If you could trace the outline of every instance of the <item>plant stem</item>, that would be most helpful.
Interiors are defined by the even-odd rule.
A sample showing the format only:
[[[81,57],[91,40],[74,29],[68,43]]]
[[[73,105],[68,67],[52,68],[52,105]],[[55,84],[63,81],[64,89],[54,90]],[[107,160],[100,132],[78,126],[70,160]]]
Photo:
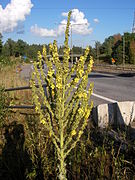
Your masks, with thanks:
[[[62,117],[61,121],[61,125],[60,138],[60,153],[61,157],[60,162],[60,180],[64,180],[68,179],[66,177],[66,166],[64,154],[64,127],[63,122],[65,107],[64,109],[65,99],[65,78],[63,74],[63,86],[62,101],[62,111],[61,116],[62,114],[61,118]]]

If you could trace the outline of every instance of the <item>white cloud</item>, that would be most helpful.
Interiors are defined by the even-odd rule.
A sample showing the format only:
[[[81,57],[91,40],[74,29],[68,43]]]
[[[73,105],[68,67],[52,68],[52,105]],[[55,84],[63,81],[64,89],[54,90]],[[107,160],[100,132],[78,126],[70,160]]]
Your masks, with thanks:
[[[73,33],[78,34],[84,35],[91,34],[92,32],[92,28],[90,28],[90,24],[86,18],[85,17],[84,13],[78,10],[78,9],[74,9],[72,10],[71,19],[71,25]],[[60,23],[56,29],[50,29],[38,27],[37,25],[32,26],[31,28],[31,32],[42,37],[54,37],[59,36],[63,34],[64,34],[66,26],[67,20],[65,19],[63,19]],[[67,17],[68,16],[68,12],[63,12],[61,15],[64,17]]]
[[[63,11],[61,15],[65,17],[69,16],[68,15],[68,13],[64,12]]]
[[[44,37],[56,37],[57,35],[55,30],[51,29],[49,30],[45,28],[41,28],[36,25],[38,24],[35,24],[35,25],[31,27],[31,32],[34,33],[39,36]]]
[[[92,20],[96,23],[99,23],[99,19],[96,18]]]
[[[29,15],[31,11],[32,6],[33,8],[33,3],[32,5],[31,0],[11,0],[11,1],[3,10],[2,5],[0,5],[0,31],[1,33],[6,32],[11,32],[17,27],[19,22],[21,21],[25,21],[27,15]]]

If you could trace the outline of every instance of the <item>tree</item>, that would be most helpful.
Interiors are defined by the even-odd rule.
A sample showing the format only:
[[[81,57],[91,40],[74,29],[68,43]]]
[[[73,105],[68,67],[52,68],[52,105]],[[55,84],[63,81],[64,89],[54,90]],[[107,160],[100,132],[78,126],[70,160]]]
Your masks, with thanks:
[[[117,65],[118,64],[121,64],[123,61],[123,42],[119,40],[119,42],[118,40],[116,44],[115,42],[115,45],[112,50],[113,52],[112,51],[112,56],[115,60]]]
[[[104,49],[104,54],[105,52],[106,56],[110,56],[111,57],[112,52],[112,48],[114,44],[114,40],[113,36],[109,36],[111,37],[106,38],[103,44],[102,45]]]
[[[19,39],[16,44],[15,49],[15,56],[18,56],[16,57],[21,56],[25,55],[27,44],[27,43],[20,39]]]
[[[15,54],[15,48],[16,42],[9,38],[6,42],[4,46],[4,54],[10,56],[14,56]]]
[[[37,58],[37,53],[38,51],[42,51],[43,45],[38,44],[40,45],[35,44],[29,45],[28,45],[28,43],[25,49],[25,53],[27,56],[28,57],[34,60],[38,59]],[[47,45],[46,48],[48,49]]]
[[[112,56],[116,59],[116,63],[119,64],[121,64],[123,61],[123,56],[124,54],[125,63],[132,64],[134,64],[135,62],[135,52],[134,54],[135,50],[135,34],[126,32],[121,38],[122,39],[118,38],[120,39],[115,44],[113,48],[113,51]]]
[[[100,58],[105,61],[110,63],[111,62],[111,58],[114,57],[114,53],[117,58],[116,48],[117,49],[119,43],[118,42],[122,40],[122,36],[119,34],[114,34],[113,36],[109,36],[109,37],[105,39],[104,43],[101,45],[100,50],[100,54],[101,54]]]
[[[135,41],[133,39],[130,43],[130,48],[129,52],[130,58],[130,62],[131,64],[135,64]]]
[[[121,34],[116,34],[114,35],[113,36],[114,40],[113,43],[114,41],[113,46],[117,43],[117,42],[122,40],[122,38]]]
[[[74,55],[75,54],[83,54],[83,48],[81,47],[75,46],[74,45],[72,49]]]

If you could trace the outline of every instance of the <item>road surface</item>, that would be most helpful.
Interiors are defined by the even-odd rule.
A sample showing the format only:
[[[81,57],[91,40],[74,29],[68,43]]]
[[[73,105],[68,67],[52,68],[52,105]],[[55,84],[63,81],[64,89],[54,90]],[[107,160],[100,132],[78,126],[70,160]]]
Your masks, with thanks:
[[[89,83],[92,82],[94,82],[94,89],[92,97],[92,99],[94,102],[94,106],[105,103],[110,103],[118,101],[135,101],[135,73],[129,74],[117,74],[103,73],[99,73],[91,72],[93,73],[89,74]],[[29,79],[30,74],[31,70],[31,65],[26,65],[28,66],[23,67],[20,75],[22,78]]]
[[[94,94],[96,95],[91,98],[94,100],[94,105],[96,105],[104,103],[108,103],[118,101],[135,101],[135,74],[119,74],[95,73],[91,73],[89,76],[89,82],[94,82]]]

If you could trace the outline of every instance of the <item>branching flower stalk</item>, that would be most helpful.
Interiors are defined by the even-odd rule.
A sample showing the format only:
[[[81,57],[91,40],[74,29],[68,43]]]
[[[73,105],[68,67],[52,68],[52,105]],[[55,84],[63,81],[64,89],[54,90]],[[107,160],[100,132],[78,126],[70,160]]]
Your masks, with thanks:
[[[90,113],[93,106],[93,102],[89,103],[90,98],[93,90],[93,84],[91,83],[87,91],[88,79],[88,74],[91,72],[93,64],[93,59],[91,56],[88,64],[86,68],[84,68],[85,62],[88,56],[89,52],[89,48],[86,48],[84,55],[85,56],[81,56],[77,63],[72,65],[71,69],[69,60],[70,58],[70,49],[68,43],[70,22],[71,12],[69,12],[68,17],[67,25],[65,33],[64,50],[64,55],[62,63],[59,58],[56,40],[49,47],[49,51],[52,58],[47,58],[45,45],[42,53],[38,52],[38,60],[40,61],[34,63],[34,71],[32,75],[31,81],[31,85],[33,94],[33,101],[35,105],[35,110],[39,113],[40,121],[48,131],[51,138],[55,146],[59,163],[59,180],[66,180],[66,158],[70,152],[76,145],[80,138],[87,124]],[[47,68],[47,73],[42,68],[42,64],[43,58]],[[43,84],[47,84],[45,88]]]

